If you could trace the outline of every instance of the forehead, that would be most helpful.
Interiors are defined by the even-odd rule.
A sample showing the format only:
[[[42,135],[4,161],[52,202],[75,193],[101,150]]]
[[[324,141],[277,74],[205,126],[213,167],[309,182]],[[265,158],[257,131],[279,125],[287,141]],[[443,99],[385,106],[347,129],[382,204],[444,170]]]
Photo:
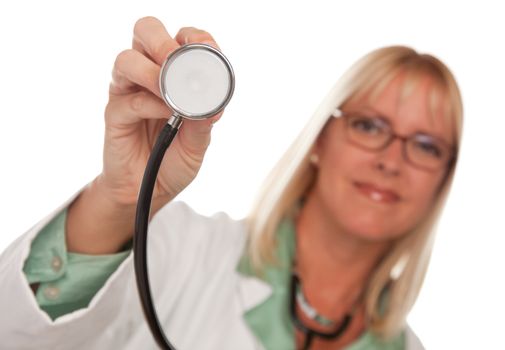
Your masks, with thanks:
[[[393,129],[399,134],[406,135],[418,132],[426,133],[440,138],[449,144],[453,144],[452,129],[452,123],[447,112],[446,103],[442,89],[430,75],[426,74],[401,71],[392,77],[388,82],[380,84],[372,88],[370,92],[358,98],[352,98],[343,106],[344,110],[366,111],[372,114],[378,114],[389,121]]]

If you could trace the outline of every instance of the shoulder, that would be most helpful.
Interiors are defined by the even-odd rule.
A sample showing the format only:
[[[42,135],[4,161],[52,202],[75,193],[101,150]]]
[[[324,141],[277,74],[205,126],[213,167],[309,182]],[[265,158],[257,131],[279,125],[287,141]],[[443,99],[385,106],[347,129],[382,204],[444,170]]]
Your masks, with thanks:
[[[177,250],[174,255],[180,255],[181,250],[186,253],[180,257],[186,260],[195,254],[201,257],[206,256],[212,260],[216,259],[220,256],[231,254],[235,255],[240,253],[247,236],[245,219],[235,219],[231,217],[224,211],[218,211],[211,215],[205,215],[196,211],[184,201],[176,200],[168,203],[155,214],[149,224],[149,235],[153,242],[148,245],[157,245],[167,252]]]
[[[425,350],[425,348],[422,343],[419,339],[418,337],[409,325],[407,324],[405,328],[405,349],[410,350]]]
[[[166,228],[171,228],[175,231],[181,230],[185,232],[192,232],[192,234],[206,236],[211,232],[225,234],[230,232],[234,232],[238,234],[245,234],[245,219],[234,219],[225,212],[221,211],[216,212],[211,215],[205,215],[196,211],[184,201],[176,200],[168,203],[163,207],[153,216],[151,224],[157,226],[162,226]]]

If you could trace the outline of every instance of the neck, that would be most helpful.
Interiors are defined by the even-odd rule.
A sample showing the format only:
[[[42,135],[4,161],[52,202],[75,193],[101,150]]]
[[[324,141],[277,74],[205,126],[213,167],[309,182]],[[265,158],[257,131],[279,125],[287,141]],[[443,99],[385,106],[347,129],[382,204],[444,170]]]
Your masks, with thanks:
[[[348,232],[339,225],[318,198],[311,192],[295,221],[297,246],[296,251],[296,267],[302,281],[302,286],[313,306],[321,311],[328,310],[327,314],[337,316],[343,313],[353,304],[363,291],[375,266],[390,246],[390,242],[382,242],[370,241],[362,238],[356,233]]]

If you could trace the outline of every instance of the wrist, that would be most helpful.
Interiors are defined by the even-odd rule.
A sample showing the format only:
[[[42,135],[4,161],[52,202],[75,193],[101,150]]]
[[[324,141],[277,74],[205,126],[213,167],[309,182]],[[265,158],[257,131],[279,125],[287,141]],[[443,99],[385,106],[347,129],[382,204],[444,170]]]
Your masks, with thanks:
[[[133,236],[136,205],[121,205],[115,202],[98,186],[97,177],[88,185],[70,205],[68,211],[66,225],[66,236],[67,250],[70,252],[95,255],[104,254],[113,254],[119,251],[124,244]]]
[[[103,186],[101,174],[91,182],[69,206],[66,224],[66,242],[68,252],[97,255],[102,254],[113,254],[118,252],[133,238],[137,204],[124,204],[116,202],[108,190]],[[162,197],[152,201],[149,220],[151,220],[155,213],[165,205],[170,199]]]
[[[140,188],[140,183],[138,189],[136,189],[136,195],[126,194],[122,193],[122,189],[111,189],[111,186],[107,186],[107,181],[102,173],[94,179],[90,185],[92,191],[95,192],[97,197],[100,197],[101,201],[111,209],[109,210],[120,212],[125,211],[127,212],[136,211],[138,195]],[[162,196],[155,196],[153,194],[150,213],[150,217],[173,198],[172,196],[167,194]]]

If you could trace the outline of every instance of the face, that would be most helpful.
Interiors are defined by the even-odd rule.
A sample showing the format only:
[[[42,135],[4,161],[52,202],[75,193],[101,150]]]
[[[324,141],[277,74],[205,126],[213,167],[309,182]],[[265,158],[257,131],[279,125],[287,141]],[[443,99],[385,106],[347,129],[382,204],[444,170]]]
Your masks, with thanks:
[[[387,147],[377,151],[366,150],[351,143],[345,138],[345,121],[342,117],[331,119],[320,135],[315,147],[315,152],[319,157],[317,177],[313,193],[334,221],[342,230],[367,240],[378,241],[396,238],[412,229],[428,212],[436,197],[438,187],[443,183],[449,167],[429,171],[412,166],[403,156],[403,140],[395,138]],[[344,112],[359,112],[372,118],[379,114],[388,121],[393,132],[402,136],[412,135],[418,132],[435,136],[451,146],[454,144],[450,123],[444,119],[440,108],[432,115],[427,103],[432,81],[430,77],[424,77],[410,94],[398,103],[404,75],[403,71],[395,77],[373,101],[366,99],[349,101],[340,109]],[[393,192],[398,196],[390,196]]]

